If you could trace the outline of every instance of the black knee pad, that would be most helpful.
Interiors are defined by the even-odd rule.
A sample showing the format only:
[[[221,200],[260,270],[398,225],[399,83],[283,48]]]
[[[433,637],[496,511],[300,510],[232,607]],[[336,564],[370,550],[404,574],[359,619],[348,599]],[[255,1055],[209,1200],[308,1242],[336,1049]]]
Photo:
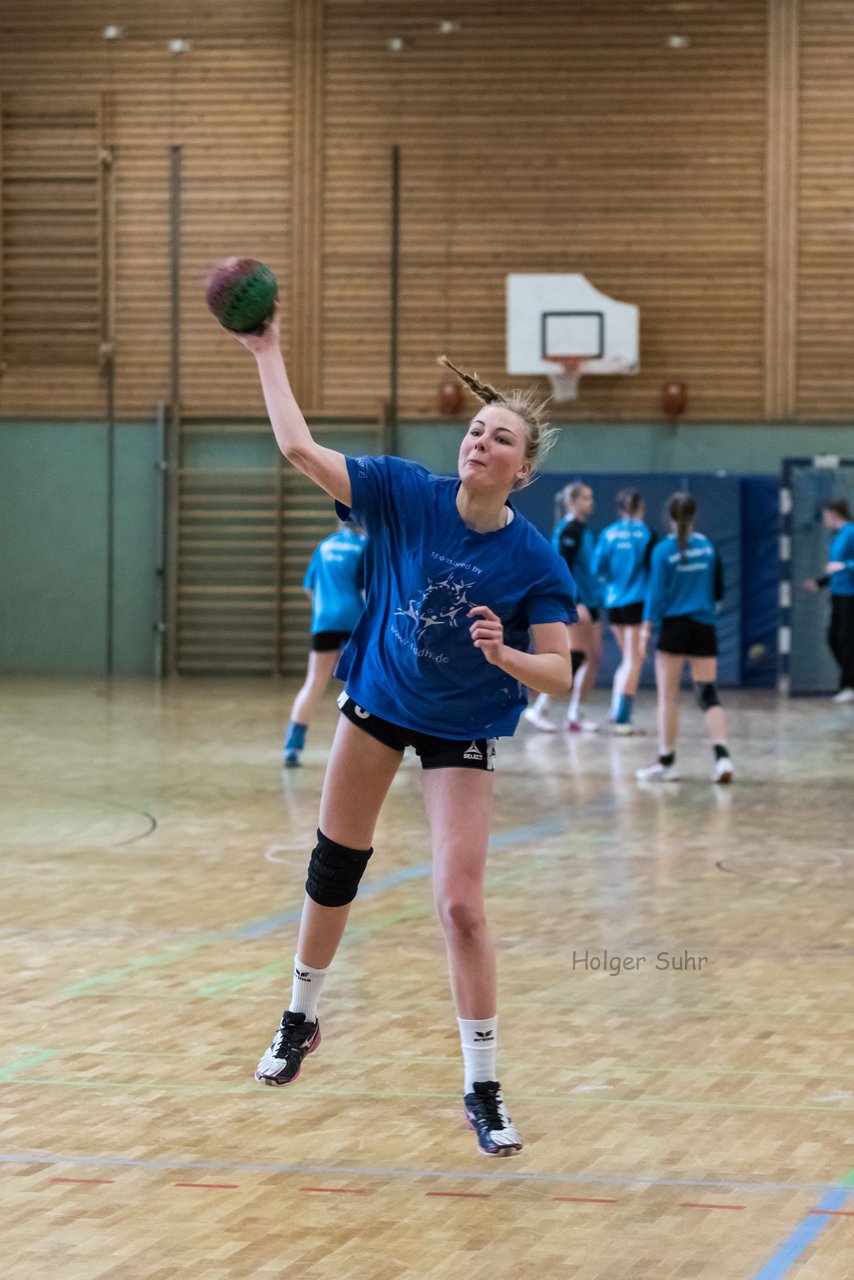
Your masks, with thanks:
[[[317,833],[318,841],[311,856],[305,890],[311,899],[320,905],[331,907],[348,905],[356,896],[359,884],[373,850],[356,850],[332,841],[318,829]]]
[[[574,678],[578,671],[584,664],[586,660],[586,651],[571,650],[571,656],[572,674]]]
[[[703,684],[699,684],[696,689],[698,702],[701,710],[705,713],[714,707],[721,705],[715,682],[708,682]]]

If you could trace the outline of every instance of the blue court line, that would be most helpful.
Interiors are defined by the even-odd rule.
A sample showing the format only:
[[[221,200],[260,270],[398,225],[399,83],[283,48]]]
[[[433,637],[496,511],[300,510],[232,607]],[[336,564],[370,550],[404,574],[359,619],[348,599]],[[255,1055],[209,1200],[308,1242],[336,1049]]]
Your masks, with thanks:
[[[451,1170],[357,1167],[334,1165],[288,1164],[215,1161],[138,1160],[39,1152],[27,1154],[0,1153],[0,1164],[71,1164],[76,1166],[195,1170],[227,1170],[243,1172],[352,1175],[356,1176],[485,1180],[496,1181],[579,1185],[702,1187],[746,1191],[823,1191],[831,1193],[825,1201],[842,1195],[842,1203],[851,1193],[851,1189],[837,1184],[801,1184],[766,1182],[744,1182],[737,1180],[665,1179],[638,1174],[634,1175],[599,1176],[518,1172],[479,1172],[471,1169]],[[830,1207],[823,1202],[821,1208]]]
[[[490,838],[489,847],[491,852],[501,851],[527,840],[547,837],[564,832],[568,828],[565,820],[552,819],[544,822],[495,834]],[[284,925],[297,923],[303,910],[301,906],[229,930],[229,936],[245,939],[256,939],[266,936]],[[378,895],[405,882],[428,877],[432,871],[432,863],[428,862],[412,868],[401,870],[362,884],[359,893],[360,900]]]
[[[829,1224],[832,1218],[814,1212],[805,1217],[773,1256],[755,1276],[752,1280],[781,1280],[803,1253]],[[851,1185],[829,1191],[818,1207],[818,1211],[833,1211],[841,1209],[853,1194]]]

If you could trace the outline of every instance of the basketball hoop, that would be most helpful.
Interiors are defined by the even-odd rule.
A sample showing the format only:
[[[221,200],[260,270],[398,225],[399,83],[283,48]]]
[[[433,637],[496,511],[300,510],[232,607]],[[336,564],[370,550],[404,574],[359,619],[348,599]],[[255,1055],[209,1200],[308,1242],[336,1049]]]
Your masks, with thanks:
[[[568,401],[577,399],[579,381],[584,369],[587,357],[581,356],[550,356],[549,359],[554,361],[557,367],[547,372],[552,391],[552,400],[556,402]]]

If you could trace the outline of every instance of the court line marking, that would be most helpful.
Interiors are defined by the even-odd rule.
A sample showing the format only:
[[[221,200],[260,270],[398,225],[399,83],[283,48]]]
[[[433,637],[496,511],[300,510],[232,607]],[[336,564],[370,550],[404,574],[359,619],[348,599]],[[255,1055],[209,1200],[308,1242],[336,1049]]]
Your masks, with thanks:
[[[829,1190],[817,1208],[808,1212],[771,1258],[753,1278],[753,1280],[781,1280],[806,1250],[830,1224],[831,1218],[850,1198],[854,1189],[854,1169],[843,1180],[842,1186]]]
[[[710,1101],[676,1098],[625,1098],[618,1096],[567,1095],[557,1094],[544,1095],[514,1090],[515,1101],[542,1102],[562,1106],[629,1106],[717,1111],[768,1112],[801,1114],[816,1113],[828,1116],[854,1114],[854,1107],[836,1107],[831,1110],[825,1106],[722,1101]],[[98,1080],[36,1077],[4,1081],[10,1087],[23,1087],[137,1091],[169,1093],[193,1092],[201,1096],[258,1095],[257,1087],[249,1081],[236,1085],[201,1085],[197,1083],[168,1082],[156,1080],[126,1081],[116,1079]],[[362,1099],[428,1098],[448,1100],[458,1096],[444,1091],[432,1090],[410,1090],[404,1091],[327,1088],[305,1085],[300,1089],[303,1097]]]
[[[370,1177],[457,1179],[506,1182],[551,1183],[594,1186],[605,1185],[658,1187],[663,1186],[724,1188],[758,1192],[775,1191],[790,1193],[804,1191],[821,1191],[849,1197],[852,1187],[846,1183],[784,1183],[769,1181],[747,1181],[736,1178],[724,1180],[662,1178],[641,1173],[630,1175],[545,1174],[520,1171],[512,1173],[398,1168],[385,1168],[216,1161],[136,1160],[105,1156],[86,1156],[38,1151],[19,1153],[0,1152],[0,1164],[67,1164],[97,1168],[141,1168],[155,1171],[172,1169],[203,1170],[230,1170],[250,1173],[323,1174]]]

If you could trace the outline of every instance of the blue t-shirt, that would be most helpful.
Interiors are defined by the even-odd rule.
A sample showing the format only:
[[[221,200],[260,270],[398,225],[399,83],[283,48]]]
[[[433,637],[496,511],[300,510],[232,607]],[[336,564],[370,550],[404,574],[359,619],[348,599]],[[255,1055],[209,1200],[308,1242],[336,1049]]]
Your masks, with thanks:
[[[691,532],[683,553],[675,536],[669,536],[657,544],[652,553],[651,571],[644,609],[644,618],[654,623],[660,622],[664,617],[685,616],[703,624],[714,625],[716,618],[716,602],[723,596],[723,581],[721,563],[715,548],[708,538],[697,532]]]
[[[453,740],[512,735],[527,700],[524,686],[485,658],[471,641],[469,610],[479,604],[488,605],[503,622],[505,644],[527,652],[531,624],[575,621],[575,587],[568,570],[539,532],[517,511],[509,525],[490,533],[477,533],[464,523],[455,504],[459,480],[433,475],[420,465],[392,457],[347,458],[353,515],[368,532],[366,608],[341,657],[336,674],[345,681],[348,695],[366,710],[400,726]]]
[[[552,537],[552,545],[565,562],[577,586],[579,600],[590,609],[602,606],[603,592],[602,585],[593,571],[595,540],[592,533],[584,522],[573,516],[563,518],[555,527]]]
[[[843,596],[854,596],[854,521],[844,525],[838,530],[831,542],[828,560],[845,563],[845,568],[831,575],[829,587],[832,595]]]
[[[596,545],[593,561],[593,572],[604,582],[606,607],[614,608],[642,602],[645,598],[648,579],[650,554],[654,541],[654,536],[648,526],[639,519],[624,518],[608,526],[601,534]]]
[[[305,588],[312,591],[312,607],[311,634],[328,631],[352,632],[364,607],[362,591],[363,581],[362,565],[366,538],[350,529],[343,529],[328,537],[316,547],[306,571],[303,584]]]

